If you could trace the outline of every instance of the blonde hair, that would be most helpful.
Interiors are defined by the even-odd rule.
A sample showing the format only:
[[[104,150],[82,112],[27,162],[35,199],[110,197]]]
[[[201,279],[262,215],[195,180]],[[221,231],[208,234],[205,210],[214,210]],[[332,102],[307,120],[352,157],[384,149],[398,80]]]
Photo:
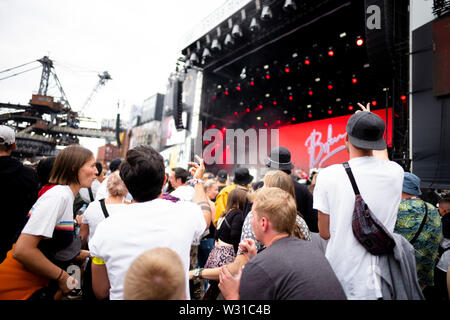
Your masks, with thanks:
[[[297,212],[296,203],[293,197],[288,192],[276,187],[268,187],[264,186],[251,195],[251,199],[253,203],[253,215],[257,210],[259,219],[265,216],[271,223],[274,230],[280,233],[285,233],[292,234],[296,223],[296,218]]]
[[[263,181],[265,186],[270,187],[276,187],[281,189],[289,193],[294,199],[295,203],[296,203],[295,189],[294,184],[290,176],[286,173],[282,171],[278,170],[274,170],[267,172],[265,176]],[[296,222],[294,226],[293,230],[291,234],[293,236],[301,239],[306,240],[307,238],[303,232],[299,224]],[[297,214],[303,218],[303,215],[299,212],[297,207]]]
[[[207,180],[204,184],[204,190],[205,192],[209,189],[215,184],[217,184],[217,181],[211,179]]]
[[[111,197],[124,197],[127,195],[128,191],[122,179],[121,179],[118,171],[116,171],[109,176],[107,182],[107,189]]]
[[[181,259],[177,253],[168,248],[156,248],[147,251],[140,255],[131,265],[126,275],[124,282],[124,300],[179,300],[186,299],[185,271]]]

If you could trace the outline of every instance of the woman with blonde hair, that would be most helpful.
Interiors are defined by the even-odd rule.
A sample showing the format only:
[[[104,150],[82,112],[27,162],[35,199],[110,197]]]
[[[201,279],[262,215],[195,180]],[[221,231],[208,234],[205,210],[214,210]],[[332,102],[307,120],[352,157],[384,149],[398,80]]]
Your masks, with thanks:
[[[119,172],[117,171],[109,175],[107,182],[107,188],[109,196],[105,199],[96,200],[90,203],[83,215],[81,221],[80,235],[83,241],[83,245],[85,246],[93,236],[98,224],[110,215],[113,215],[122,210],[123,206],[129,204],[126,200],[128,190],[120,177]]]

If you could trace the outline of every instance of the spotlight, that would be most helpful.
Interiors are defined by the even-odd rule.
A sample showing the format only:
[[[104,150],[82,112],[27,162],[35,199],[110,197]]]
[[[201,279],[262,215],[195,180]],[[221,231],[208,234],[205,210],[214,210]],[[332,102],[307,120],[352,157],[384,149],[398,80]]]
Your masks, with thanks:
[[[358,36],[356,42],[357,46],[361,47],[364,43],[364,39],[360,36]]]
[[[199,60],[197,54],[194,52],[193,52],[190,57],[190,61],[193,63],[199,63]]]
[[[357,80],[356,75],[353,75],[352,78],[352,83],[355,84],[358,82],[358,78]]]
[[[224,45],[228,47],[230,47],[234,45],[234,41],[230,34],[227,34],[224,41]]]
[[[331,82],[328,84],[328,90],[333,90],[334,87],[333,86]]]
[[[332,47],[331,46],[328,50],[328,56],[332,57],[333,55],[334,57],[334,52]]]
[[[222,49],[219,41],[217,40],[219,39],[213,39],[211,46],[211,50],[214,52],[222,51],[220,50]]]
[[[309,89],[308,94],[311,96],[315,95],[313,94],[315,93],[311,90],[313,89]]]
[[[260,30],[260,26],[256,18],[254,17],[253,17],[250,24],[249,28],[251,32],[255,33],[259,31]]]
[[[250,85],[253,86],[255,85],[255,83],[253,79],[250,81]]]
[[[240,77],[243,81],[247,76],[246,73],[246,67],[244,67],[241,72]]]
[[[270,73],[268,72],[267,71],[265,77],[268,81],[270,78]]]
[[[231,35],[235,38],[242,38],[243,36],[242,30],[241,29],[239,25],[237,24],[235,24],[232,29]]]
[[[202,55],[202,58],[206,60],[210,58],[211,58],[211,54],[209,49],[207,48],[205,48]]]
[[[240,84],[237,84],[236,89],[237,91],[241,91],[241,89]]]
[[[378,105],[377,104],[377,101],[375,100],[374,100],[370,103],[374,106]]]
[[[348,110],[353,111],[354,108],[351,104],[348,108]]]
[[[312,118],[312,113],[310,111],[308,114],[309,119],[310,118]]]
[[[273,17],[272,11],[271,11],[270,7],[266,5],[267,6],[263,6],[261,16],[261,20],[266,21],[271,20]]]
[[[406,95],[403,95],[400,97],[403,102],[405,102],[407,99]]]
[[[305,57],[304,63],[306,64],[304,65],[310,65],[311,63],[310,59],[308,58],[310,57]]]
[[[285,70],[285,73],[289,73],[290,72],[290,68],[288,64],[285,66],[284,72]]]
[[[287,12],[291,12],[297,10],[297,8],[296,4],[294,0],[286,0],[283,6],[283,10]]]
[[[330,108],[328,111],[329,116],[330,114],[331,116],[333,112]]]

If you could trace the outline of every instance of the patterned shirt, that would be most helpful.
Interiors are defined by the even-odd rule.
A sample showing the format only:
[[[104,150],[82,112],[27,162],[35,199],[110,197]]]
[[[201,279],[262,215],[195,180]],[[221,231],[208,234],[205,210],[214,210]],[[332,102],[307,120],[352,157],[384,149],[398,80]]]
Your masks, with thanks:
[[[442,230],[440,216],[437,209],[432,205],[417,198],[410,198],[402,201],[399,206],[399,210],[396,224],[394,232],[404,236],[409,242],[413,239],[421,224],[425,215],[425,203],[427,206],[428,212],[428,216],[424,226],[419,236],[412,244],[415,249],[417,271],[419,283],[422,287],[434,285],[434,269],[438,253],[439,244],[442,238]]]
[[[257,251],[258,252],[259,252],[266,247],[260,242],[255,239],[255,235],[252,228],[251,222],[252,214],[251,210],[247,215],[244,221],[241,234],[241,240],[240,238],[241,243],[244,239],[250,239],[254,240],[256,245]],[[296,221],[300,228],[307,241],[311,241],[311,235],[308,227],[304,219],[297,215],[296,217]],[[238,254],[242,254],[242,253],[239,249],[237,253]]]

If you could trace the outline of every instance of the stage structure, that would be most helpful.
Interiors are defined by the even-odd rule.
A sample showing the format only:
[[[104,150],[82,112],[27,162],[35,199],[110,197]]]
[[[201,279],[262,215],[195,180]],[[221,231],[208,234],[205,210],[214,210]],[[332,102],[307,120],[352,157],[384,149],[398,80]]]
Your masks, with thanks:
[[[342,0],[326,1],[254,0],[250,1],[230,1],[201,22],[186,41],[179,64],[168,91],[173,97],[166,105],[165,114],[171,116],[176,128],[190,138],[189,157],[193,156],[196,146],[194,141],[201,140],[201,151],[215,141],[201,139],[205,131],[212,128],[241,130],[277,129],[281,132],[292,132],[293,136],[280,135],[280,145],[288,141],[297,141],[299,147],[297,152],[294,145],[290,147],[293,153],[299,152],[305,148],[306,141],[296,139],[295,130],[285,130],[292,126],[325,120],[333,124],[337,118],[351,116],[358,108],[357,103],[371,104],[372,110],[382,112],[387,125],[386,134],[391,140],[388,154],[408,171],[410,167],[409,114],[409,57],[409,1]],[[195,90],[202,90],[198,100],[194,99],[193,103],[185,103],[184,92],[187,77],[202,77],[202,82],[196,81]],[[232,172],[240,164],[216,164],[207,168],[215,172],[222,167]],[[309,164],[308,154],[295,154],[295,158]],[[258,178],[264,173],[264,165],[250,166],[257,171]],[[224,153],[229,152],[224,145]],[[307,166],[299,169],[312,169]]]

